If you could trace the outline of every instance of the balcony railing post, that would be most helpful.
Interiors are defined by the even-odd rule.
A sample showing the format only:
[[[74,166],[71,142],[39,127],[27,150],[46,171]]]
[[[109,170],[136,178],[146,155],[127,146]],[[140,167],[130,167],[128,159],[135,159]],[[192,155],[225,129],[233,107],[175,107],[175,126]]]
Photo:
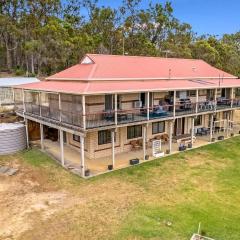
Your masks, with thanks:
[[[62,107],[61,98],[61,94],[60,93],[58,94],[59,98],[59,120],[61,123],[62,119]]]
[[[82,107],[83,121],[83,129],[86,129],[86,110],[85,99],[85,95],[82,95]]]
[[[150,94],[151,93],[147,92],[147,120],[149,120],[149,98]]]
[[[231,108],[233,108],[233,98],[234,92],[234,88],[231,88]]]
[[[196,107],[195,105],[196,109],[196,113],[198,113],[199,101],[199,92],[197,88],[196,93]]]
[[[216,112],[217,108],[217,93],[218,89],[216,88],[214,92],[214,109]]]
[[[117,104],[117,94],[114,94],[114,113],[115,125],[119,124],[118,123],[118,118],[117,120],[118,114],[117,110],[118,112]]]
[[[23,112],[25,115],[26,111],[25,98],[25,93],[24,89],[22,89],[22,93],[23,103]]]
[[[42,112],[41,105],[42,105],[41,100],[41,92],[38,92],[39,104],[39,112],[40,116],[42,116]]]
[[[174,91],[173,102],[173,116],[175,119],[176,113],[176,91]]]

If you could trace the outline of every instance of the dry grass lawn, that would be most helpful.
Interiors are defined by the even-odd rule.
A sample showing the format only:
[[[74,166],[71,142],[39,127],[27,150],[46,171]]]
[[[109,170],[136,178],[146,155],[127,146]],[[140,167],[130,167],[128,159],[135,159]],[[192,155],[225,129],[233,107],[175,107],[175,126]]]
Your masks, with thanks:
[[[235,138],[144,164],[127,169],[114,172],[88,180],[84,180],[68,172],[59,166],[51,159],[36,149],[9,156],[0,157],[0,165],[8,165],[20,168],[16,175],[10,177],[0,176],[0,239],[37,240],[92,239],[188,239],[197,230],[198,222],[202,222],[202,230],[206,235],[218,239],[240,240],[240,151],[239,147],[240,137]],[[166,222],[172,222],[171,226],[167,226]]]

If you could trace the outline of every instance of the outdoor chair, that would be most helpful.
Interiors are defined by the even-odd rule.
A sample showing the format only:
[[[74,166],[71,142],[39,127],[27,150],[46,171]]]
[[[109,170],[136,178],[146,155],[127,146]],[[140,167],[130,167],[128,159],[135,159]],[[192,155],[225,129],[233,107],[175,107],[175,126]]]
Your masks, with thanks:
[[[162,143],[164,144],[168,143],[169,139],[169,138],[168,134],[163,134],[161,137]]]
[[[211,134],[210,133],[210,129],[208,128],[203,127],[202,130],[202,131],[204,134],[205,135]]]
[[[141,149],[141,147],[139,143],[140,142],[136,140],[132,140],[131,142],[130,140],[130,145],[132,146],[132,150],[136,150],[136,151]]]
[[[203,135],[202,128],[197,128],[196,136],[197,135],[198,136],[202,136]]]

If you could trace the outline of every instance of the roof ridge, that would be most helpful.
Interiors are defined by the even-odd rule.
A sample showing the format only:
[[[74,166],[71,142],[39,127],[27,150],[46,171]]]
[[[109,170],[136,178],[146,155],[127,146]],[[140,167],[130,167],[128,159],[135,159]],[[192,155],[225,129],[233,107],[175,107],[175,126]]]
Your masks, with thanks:
[[[183,58],[171,57],[165,58],[167,57],[153,56],[149,56],[133,55],[125,55],[109,54],[102,54],[90,53],[85,54],[88,56],[101,56],[118,57],[122,57],[139,58],[150,58],[159,59],[176,60],[183,60],[198,61],[202,61],[206,63],[207,63],[207,62],[201,59],[187,58]]]

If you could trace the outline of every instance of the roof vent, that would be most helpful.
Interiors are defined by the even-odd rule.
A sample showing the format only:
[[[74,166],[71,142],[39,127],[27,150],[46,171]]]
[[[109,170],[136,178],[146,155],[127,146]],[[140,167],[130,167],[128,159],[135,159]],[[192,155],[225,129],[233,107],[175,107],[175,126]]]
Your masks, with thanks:
[[[192,67],[192,71],[195,72],[196,71],[196,67]]]
[[[81,64],[93,64],[94,63],[91,58],[90,58],[87,56],[86,56],[82,59]]]

